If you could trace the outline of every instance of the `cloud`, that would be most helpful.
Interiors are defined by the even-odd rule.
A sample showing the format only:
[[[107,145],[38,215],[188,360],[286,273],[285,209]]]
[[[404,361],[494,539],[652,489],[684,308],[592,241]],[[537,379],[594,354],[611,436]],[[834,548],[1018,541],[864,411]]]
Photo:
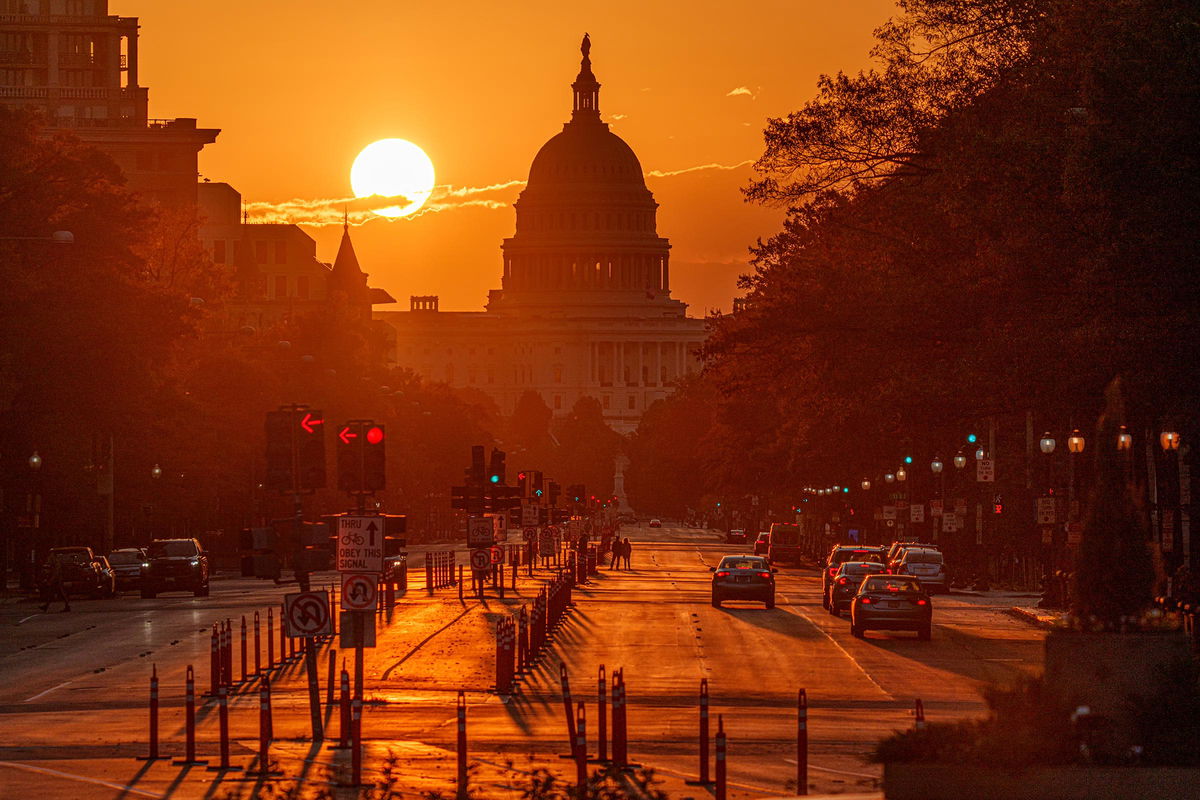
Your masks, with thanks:
[[[739,86],[726,93],[725,97],[740,96],[748,96],[753,100],[757,95],[748,88],[744,86]]]
[[[749,159],[738,163],[730,165],[712,163],[688,167],[675,170],[653,170],[646,173],[647,177],[657,178],[670,177],[701,171],[713,170],[728,171],[736,170],[754,163],[755,159]]]
[[[611,120],[617,121],[622,120],[627,118],[627,115],[623,114],[613,114],[609,116]]]
[[[281,202],[249,202],[245,205],[249,221],[259,223],[294,224],[318,227],[340,225],[346,220],[351,225],[361,225],[374,219],[384,219],[373,213],[372,209],[393,205],[406,205],[409,199],[401,196],[390,198],[373,196],[365,198],[346,197],[319,199],[305,199],[297,198]],[[415,219],[423,216],[466,208],[506,209],[511,207],[516,190],[525,186],[526,182],[519,178],[479,187],[469,187],[442,185],[436,187],[422,207],[412,215],[395,219]],[[665,178],[708,170],[732,171],[750,165],[755,161],[751,159],[730,165],[712,163],[692,166],[674,170],[653,170],[646,173],[647,178]]]

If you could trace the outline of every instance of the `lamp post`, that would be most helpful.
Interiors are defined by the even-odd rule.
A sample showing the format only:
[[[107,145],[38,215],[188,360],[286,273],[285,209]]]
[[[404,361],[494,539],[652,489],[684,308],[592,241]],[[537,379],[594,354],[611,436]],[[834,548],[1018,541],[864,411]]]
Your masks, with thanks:
[[[1181,447],[1181,435],[1171,427],[1165,425],[1159,434],[1159,443],[1167,464],[1174,460],[1177,473],[1167,481],[1168,485],[1174,484],[1168,492],[1171,498],[1170,507],[1162,511],[1164,525],[1163,538],[1170,536],[1173,550],[1175,528],[1180,530],[1180,561],[1191,568],[1190,545],[1190,521],[1185,510],[1190,503],[1190,476],[1184,464],[1184,451]],[[1169,518],[1170,525],[1165,524]]]
[[[25,512],[18,523],[27,533],[27,558],[22,558],[23,562],[20,577],[20,587],[25,590],[33,590],[36,582],[36,563],[37,535],[40,528],[42,501],[40,486],[40,470],[44,463],[36,448],[26,461],[30,471],[28,490],[26,496]]]

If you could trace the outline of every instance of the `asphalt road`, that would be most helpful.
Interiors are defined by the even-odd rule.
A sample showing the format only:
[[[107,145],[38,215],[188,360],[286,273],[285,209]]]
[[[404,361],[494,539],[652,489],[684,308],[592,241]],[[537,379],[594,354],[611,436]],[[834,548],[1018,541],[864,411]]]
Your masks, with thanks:
[[[881,770],[865,759],[876,741],[893,730],[911,726],[914,701],[921,697],[930,720],[982,715],[981,686],[1041,670],[1041,631],[1002,612],[1010,604],[989,596],[943,595],[934,599],[934,641],[920,643],[912,633],[869,632],[865,641],[851,637],[848,624],[820,608],[819,575],[812,569],[781,568],[776,609],[732,601],[719,610],[709,605],[709,567],[730,550],[712,531],[635,528],[623,531],[635,542],[632,571],[608,570],[575,594],[576,606],[534,673],[507,699],[493,693],[493,623],[530,601],[547,572],[521,579],[517,596],[459,601],[455,589],[426,593],[419,570],[413,573],[413,589],[380,624],[379,648],[368,652],[365,727],[368,772],[378,774],[389,754],[397,756],[398,783],[408,792],[449,791],[454,770],[454,707],[457,690],[467,691],[472,759],[490,796],[520,796],[497,787],[506,761],[519,773],[544,765],[569,775],[569,763],[556,757],[567,749],[558,664],[567,664],[576,700],[586,700],[594,733],[598,667],[623,668],[629,692],[630,757],[656,770],[672,798],[707,796],[709,790],[684,784],[697,776],[697,695],[700,678],[709,681],[714,728],[720,714],[728,734],[731,797],[780,796],[794,788],[795,693],[804,687],[809,697],[810,787],[819,792],[872,791]],[[213,621],[276,608],[289,587],[237,578],[215,581],[210,598],[171,595],[78,601],[71,613],[43,613],[31,602],[0,604],[0,797],[217,797],[256,786],[233,775],[134,760],[146,750],[146,691],[151,662],[156,665],[163,686],[162,750],[176,756],[182,747],[182,689],[185,666],[195,664],[199,689],[206,687],[210,629]],[[344,768],[345,755],[312,745],[301,667],[295,662],[276,677],[274,756],[285,770],[318,785],[331,784]],[[250,766],[257,746],[257,692],[249,691],[232,700],[233,763]],[[209,703],[200,710],[201,757],[215,758],[215,708]],[[322,684],[328,650],[321,651]]]

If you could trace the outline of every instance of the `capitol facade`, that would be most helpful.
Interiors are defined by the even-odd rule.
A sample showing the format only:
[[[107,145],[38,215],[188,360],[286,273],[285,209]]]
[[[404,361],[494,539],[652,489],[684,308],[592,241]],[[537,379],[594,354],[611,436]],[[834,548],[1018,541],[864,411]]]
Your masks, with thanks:
[[[698,368],[697,352],[705,338],[705,320],[686,316],[687,305],[670,297],[669,242],[656,231],[657,204],[645,183],[641,165],[633,150],[600,119],[598,82],[591,68],[589,39],[584,36],[581,69],[573,85],[572,119],[536,153],[527,182],[516,203],[516,233],[503,242],[502,288],[490,291],[485,310],[477,312],[440,312],[437,296],[411,297],[409,311],[376,311],[374,317],[394,329],[394,362],[430,380],[479,389],[494,398],[503,413],[511,414],[520,396],[529,390],[538,393],[556,416],[565,416],[580,397],[591,396],[600,402],[609,425],[623,434],[634,430],[647,406],[671,393],[673,382]]]

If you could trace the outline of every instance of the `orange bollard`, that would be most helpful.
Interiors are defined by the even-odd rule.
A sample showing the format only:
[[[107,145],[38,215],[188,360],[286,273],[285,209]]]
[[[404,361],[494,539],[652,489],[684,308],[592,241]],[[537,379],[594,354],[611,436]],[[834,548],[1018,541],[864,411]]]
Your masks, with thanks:
[[[925,728],[925,716],[923,702],[920,698],[917,698],[915,702],[915,730],[921,730]]]
[[[188,665],[186,671],[185,718],[185,755],[183,759],[174,761],[173,765],[193,766],[204,765],[208,761],[196,760],[196,734],[195,697],[195,690],[194,671],[192,665]]]
[[[257,678],[261,673],[260,653],[261,649],[260,626],[260,616],[257,610],[254,613],[254,674]]]
[[[267,626],[266,630],[267,648],[267,671],[269,672],[275,668],[274,647],[275,640],[273,622],[273,609],[268,606],[267,615]]]
[[[159,689],[156,665],[152,665],[152,674],[150,680],[149,718],[149,751],[147,757],[139,757],[139,760],[153,761],[161,758],[158,751],[159,723],[158,717],[159,707]]]
[[[715,739],[715,762],[716,770],[715,793],[715,800],[726,800],[727,794],[727,777],[726,773],[727,767],[726,759],[727,751],[727,741],[723,726],[723,715],[718,715],[718,729]]]
[[[215,767],[207,767],[211,771],[227,771],[240,770],[240,767],[234,767],[230,765],[229,728],[229,715],[227,690],[225,686],[221,684],[218,695],[219,705],[218,709],[219,723],[219,742],[220,764]]]
[[[797,768],[796,791],[797,795],[808,795],[808,751],[807,706],[806,689],[800,689],[798,695],[797,718]]]
[[[214,622],[212,629],[210,643],[210,695],[215,697],[220,683],[221,672],[219,646],[220,648],[218,626]]]
[[[704,784],[710,783],[709,776],[709,692],[707,679],[701,679],[700,686],[699,711],[699,742],[700,766],[699,783]]]
[[[465,693],[460,690],[458,694],[457,705],[457,774],[456,797],[460,800],[466,800],[468,796],[467,743],[466,710]]]
[[[575,728],[576,736],[574,748],[576,767],[577,797],[582,798],[586,797],[587,779],[587,765],[586,718],[585,703],[581,700],[577,706],[577,712]]]
[[[270,770],[269,749],[270,743],[273,739],[273,721],[271,708],[270,682],[269,677],[264,676],[260,684],[260,719],[258,768],[253,771],[247,771],[245,775],[259,777],[283,775],[281,771]]]
[[[240,656],[241,672],[241,682],[246,682],[248,676],[247,667],[247,651],[248,647],[247,636],[247,622],[244,613],[241,618]]]
[[[608,760],[607,753],[607,680],[605,666],[601,663],[598,674],[598,729],[597,733],[598,743],[598,761],[606,764]]]

